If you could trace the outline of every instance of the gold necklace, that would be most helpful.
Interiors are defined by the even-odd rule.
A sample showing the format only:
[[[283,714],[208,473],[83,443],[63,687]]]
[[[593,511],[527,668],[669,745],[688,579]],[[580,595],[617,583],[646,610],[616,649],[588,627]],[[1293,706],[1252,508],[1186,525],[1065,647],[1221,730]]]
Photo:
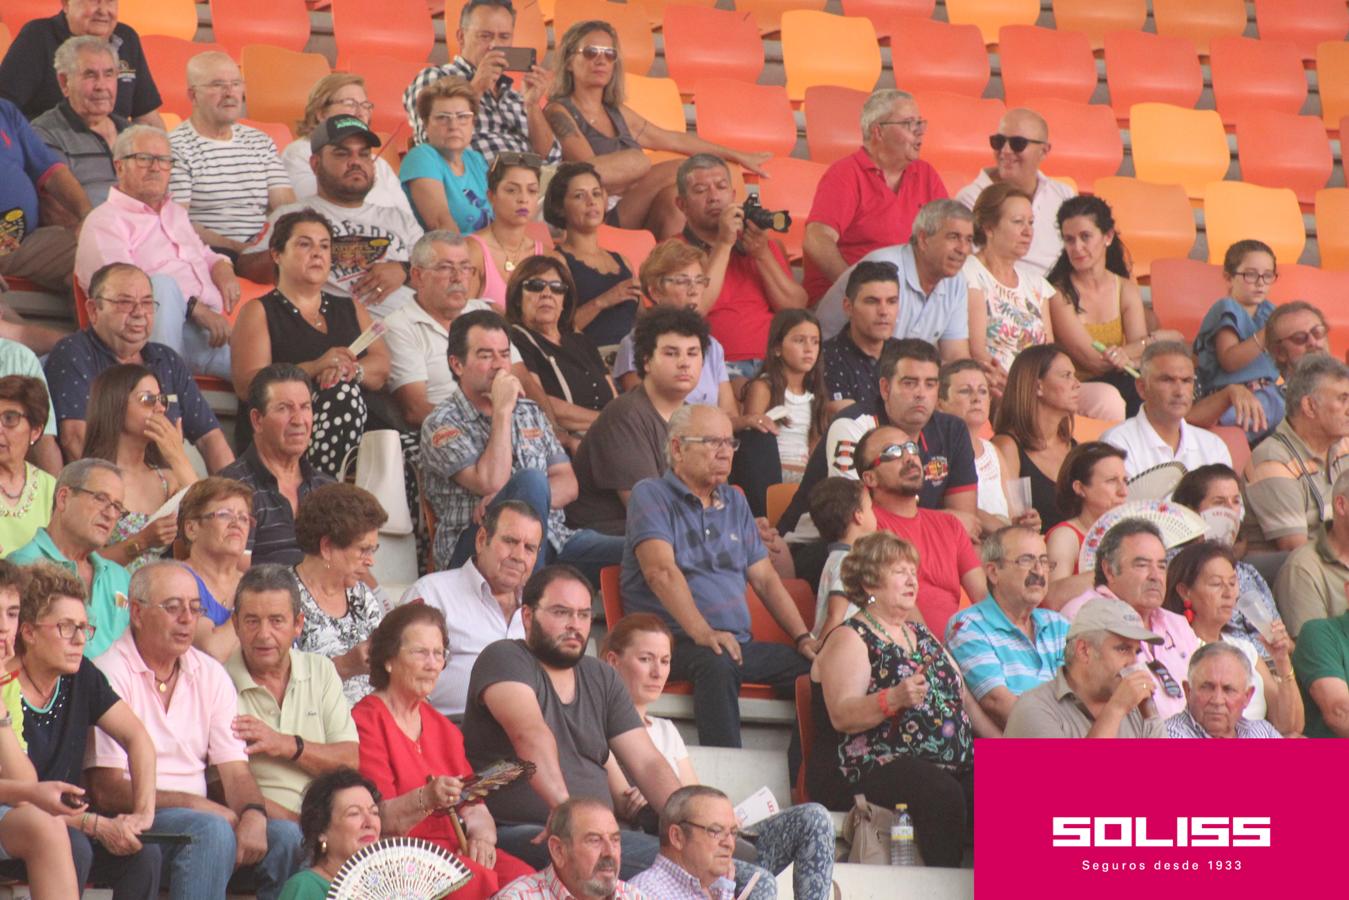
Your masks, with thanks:
[[[516,257],[522,255],[522,251],[527,247],[530,242],[529,235],[526,233],[513,251],[507,249],[493,228],[489,226],[489,230],[498,246],[506,256],[506,260],[503,268],[508,273],[513,272],[517,265]]]

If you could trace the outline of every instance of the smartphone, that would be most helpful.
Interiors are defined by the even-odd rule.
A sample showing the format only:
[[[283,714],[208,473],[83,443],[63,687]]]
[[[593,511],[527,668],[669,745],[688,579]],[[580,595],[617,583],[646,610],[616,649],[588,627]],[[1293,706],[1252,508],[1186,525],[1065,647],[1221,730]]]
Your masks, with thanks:
[[[532,47],[503,47],[498,49],[505,55],[506,59],[505,71],[509,71],[530,72],[537,62],[537,50]]]

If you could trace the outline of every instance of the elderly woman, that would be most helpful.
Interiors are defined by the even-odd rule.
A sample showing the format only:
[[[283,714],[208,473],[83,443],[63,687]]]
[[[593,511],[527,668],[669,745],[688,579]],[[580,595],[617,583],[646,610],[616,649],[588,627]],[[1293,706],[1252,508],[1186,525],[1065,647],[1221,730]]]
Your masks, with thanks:
[[[30,449],[42,436],[50,410],[48,391],[40,379],[16,375],[0,376],[0,557],[27,544],[50,519],[55,491],[55,480],[52,475],[25,461]]]
[[[1126,451],[1103,442],[1087,442],[1075,446],[1067,455],[1060,470],[1055,489],[1056,504],[1062,520],[1046,532],[1046,543],[1051,565],[1048,577],[1051,582],[1078,574],[1079,553],[1087,532],[1102,515],[1127,501],[1128,497],[1127,476],[1125,470]]]
[[[479,272],[478,289],[474,295],[504,307],[508,281],[518,266],[528,257],[544,253],[543,242],[531,236],[528,227],[535,220],[540,200],[542,158],[533,154],[505,152],[497,155],[486,175],[487,198],[492,210],[491,221],[475,233],[468,236],[469,259]]]
[[[972,359],[964,358],[944,364],[939,372],[938,406],[941,411],[960,418],[965,424],[975,453],[975,462],[978,479],[977,512],[981,525],[987,533],[1007,525],[1010,514],[1004,486],[999,454],[993,444],[983,436],[989,425],[991,412],[991,393],[987,374],[979,363]],[[1039,528],[1038,520],[1033,527]]]
[[[496,826],[490,813],[481,802],[458,807],[463,781],[472,775],[460,730],[426,701],[445,665],[448,637],[443,613],[424,604],[408,604],[391,611],[375,632],[370,643],[370,681],[375,691],[355,705],[351,713],[358,727],[361,771],[387,799],[382,809],[385,834],[424,838],[448,848],[474,873],[473,879],[456,893],[456,898],[487,898],[515,878],[532,871],[524,862],[496,848]]]
[[[242,572],[250,565],[246,542],[252,526],[252,489],[241,482],[223,477],[208,477],[192,485],[183,497],[178,509],[178,525],[184,558],[196,579],[204,612],[196,626],[195,646],[223,662],[239,644],[231,621],[235,593]]]
[[[334,72],[319,79],[311,90],[305,106],[303,118],[297,123],[296,140],[284,148],[281,158],[300,202],[317,194],[316,176],[310,164],[312,153],[309,137],[318,124],[331,117],[344,114],[354,116],[369,126],[375,105],[369,100],[362,75],[345,72]],[[413,211],[402,188],[398,174],[381,155],[374,160],[375,182],[365,199],[366,204],[397,208],[411,215]]]
[[[628,614],[611,627],[606,637],[601,655],[625,683],[634,706],[654,744],[674,770],[682,786],[700,784],[681,736],[671,720],[648,715],[648,706],[660,698],[670,672],[673,638],[671,631],[659,617],[649,614]],[[832,823],[825,808],[815,803],[798,804],[755,824],[757,854],[752,846],[738,848],[737,854],[756,861],[757,866],[736,858],[734,874],[738,892],[742,891],[757,871],[768,870],[761,878],[771,879],[792,863],[794,896],[806,900],[826,900],[831,897],[834,837]],[[627,820],[637,819],[647,804],[637,788],[631,786],[612,756],[606,766],[616,810]]]
[[[1233,633],[1229,623],[1239,595],[1236,560],[1228,546],[1212,541],[1204,541],[1185,547],[1168,563],[1166,596],[1163,607],[1186,617],[1201,644],[1222,641],[1237,647],[1246,658],[1255,676],[1255,691],[1243,714],[1248,719],[1266,719],[1283,735],[1299,734],[1305,725],[1305,711],[1291,660],[1292,643],[1282,622],[1277,620],[1270,627],[1269,636],[1260,638],[1274,662],[1273,672],[1262,660],[1255,646],[1244,636]]]
[[[478,96],[463,78],[447,77],[435,81],[419,93],[416,101],[417,113],[425,127],[427,141],[410,150],[400,165],[399,178],[419,222],[426,230],[439,229],[458,234],[477,232],[491,221],[492,212],[487,197],[487,162],[481,153],[470,148],[478,105]]]
[[[306,556],[293,568],[300,591],[304,622],[296,648],[331,657],[342,680],[347,702],[354,704],[370,692],[370,637],[385,613],[384,604],[366,582],[378,548],[378,530],[388,516],[373,495],[353,485],[340,483],[321,486],[303,497],[295,523],[297,545]]]
[[[319,775],[311,781],[305,791],[299,815],[303,846],[310,868],[299,871],[286,882],[278,900],[323,900],[327,897],[331,882],[347,859],[359,850],[378,840],[381,835],[381,795],[373,783],[355,770],[343,767]]]
[[[911,544],[888,532],[877,532],[860,538],[842,564],[842,580],[850,600],[862,609],[829,634],[812,668],[812,713],[818,733],[807,774],[808,792],[839,811],[847,809],[856,793],[885,808],[906,802],[914,822],[917,842],[926,865],[956,867],[972,841],[974,780],[972,738],[1000,736],[1000,731],[968,693],[956,663],[916,613],[918,554]]]
[[[348,347],[373,324],[363,304],[322,291],[331,270],[333,232],[325,216],[306,208],[280,217],[272,228],[269,247],[278,269],[277,288],[241,309],[231,338],[233,384],[239,399],[247,399],[252,378],[271,363],[294,363],[313,379],[317,389],[313,400],[314,424],[309,456],[313,467],[336,476],[348,451],[356,447],[367,425],[368,412],[363,391],[379,391],[384,385],[390,369],[389,350],[380,337],[358,355]],[[252,435],[236,434],[236,443],[244,447]],[[247,414],[237,419],[242,427],[249,421]]]
[[[169,407],[177,398],[162,393],[159,381],[144,366],[124,363],[105,370],[94,379],[89,400],[83,457],[108,460],[121,469],[125,491],[125,512],[118,521],[109,544],[99,554],[132,570],[151,560],[162,558],[172,545],[177,533],[177,517],[170,512],[152,521],[150,517],[178,491],[195,482],[198,477],[187,455],[181,431],[166,417]]]

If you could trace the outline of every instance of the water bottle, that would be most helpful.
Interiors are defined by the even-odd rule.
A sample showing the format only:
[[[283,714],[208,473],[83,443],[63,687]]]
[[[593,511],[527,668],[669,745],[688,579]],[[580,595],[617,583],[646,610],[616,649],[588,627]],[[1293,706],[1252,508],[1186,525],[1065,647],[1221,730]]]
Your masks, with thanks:
[[[890,833],[889,862],[893,866],[912,866],[916,864],[916,849],[913,822],[907,810],[907,804],[902,803],[895,806],[895,818],[891,826]]]

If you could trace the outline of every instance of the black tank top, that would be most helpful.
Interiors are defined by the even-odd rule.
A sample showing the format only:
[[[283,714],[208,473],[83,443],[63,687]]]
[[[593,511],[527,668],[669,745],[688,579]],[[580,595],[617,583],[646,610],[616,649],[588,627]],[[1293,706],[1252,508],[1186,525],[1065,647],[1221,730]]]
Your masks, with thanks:
[[[1045,475],[1030,458],[1023,447],[1018,442],[1017,447],[1021,476],[1030,478],[1031,485],[1032,507],[1039,513],[1042,524],[1042,533],[1047,533],[1049,529],[1062,522],[1066,518],[1059,510],[1056,503],[1056,480]]]
[[[334,346],[349,346],[362,333],[353,300],[323,292],[320,311],[328,327],[327,334],[314,328],[277,289],[259,298],[265,311],[272,352],[272,361],[296,364],[316,360]]]
[[[578,298],[577,307],[583,306],[621,282],[629,280],[634,276],[620,255],[609,253],[618,265],[617,273],[603,273],[589,266],[559,247],[558,250],[565,259],[577,289]],[[635,321],[637,309],[636,301],[627,301],[602,311],[582,330],[599,348],[619,344],[632,330]]]

